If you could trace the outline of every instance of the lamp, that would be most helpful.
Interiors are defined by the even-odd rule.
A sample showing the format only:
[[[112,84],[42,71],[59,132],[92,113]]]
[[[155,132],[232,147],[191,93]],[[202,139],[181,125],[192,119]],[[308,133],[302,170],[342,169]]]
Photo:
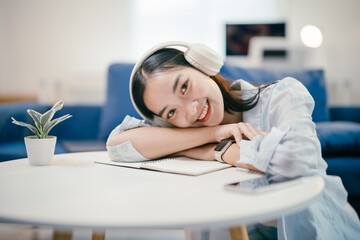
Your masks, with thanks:
[[[317,27],[313,25],[306,25],[301,29],[300,36],[303,43],[306,47],[312,48],[316,48],[320,47],[323,41],[323,36],[321,30]]]

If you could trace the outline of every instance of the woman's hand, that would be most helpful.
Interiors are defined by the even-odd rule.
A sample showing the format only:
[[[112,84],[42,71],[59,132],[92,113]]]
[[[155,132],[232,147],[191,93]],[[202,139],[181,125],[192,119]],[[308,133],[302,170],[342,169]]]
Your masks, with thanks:
[[[220,125],[216,126],[215,131],[215,135],[214,137],[217,142],[219,142],[223,139],[230,138],[234,138],[234,139],[239,146],[241,140],[244,139],[250,140],[254,138],[255,136],[260,135],[264,137],[267,135],[267,132],[261,131],[255,128],[249,123],[239,122],[241,123],[232,124]]]

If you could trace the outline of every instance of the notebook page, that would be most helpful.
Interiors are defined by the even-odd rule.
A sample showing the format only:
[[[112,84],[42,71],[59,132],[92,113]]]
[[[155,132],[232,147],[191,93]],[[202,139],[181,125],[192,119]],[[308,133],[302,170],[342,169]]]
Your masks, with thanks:
[[[166,172],[176,173],[190,175],[198,175],[215,171],[231,167],[231,165],[214,161],[209,161],[197,160],[184,157],[178,157],[172,158],[163,159],[152,161],[142,162],[141,167],[144,168]]]
[[[139,162],[121,162],[113,161],[108,158],[106,159],[104,159],[96,160],[95,163],[99,163],[104,164],[118,166],[126,167],[137,168],[141,168],[141,164],[143,163]]]

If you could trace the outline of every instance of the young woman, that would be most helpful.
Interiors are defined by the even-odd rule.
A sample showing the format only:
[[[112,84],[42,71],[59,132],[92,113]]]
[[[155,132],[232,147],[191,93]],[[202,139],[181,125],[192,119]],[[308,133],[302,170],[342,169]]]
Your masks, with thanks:
[[[286,78],[271,84],[255,86],[243,80],[238,80],[231,85],[217,73],[220,69],[222,64],[217,54],[201,45],[182,44],[189,48],[185,53],[176,49],[167,47],[174,44],[166,43],[151,49],[135,66],[130,81],[130,92],[135,108],[148,123],[128,117],[110,134],[107,145],[110,156],[115,161],[135,161],[153,159],[170,155],[183,155],[198,159],[223,161],[239,167],[265,173],[273,180],[277,180],[317,174],[324,178],[326,186],[322,197],[303,211],[278,220],[278,237],[292,239],[354,239],[359,236],[360,226],[357,216],[350,215],[344,208],[347,201],[347,194],[340,180],[326,175],[327,163],[322,159],[320,145],[311,116],[314,106],[314,101],[305,87],[296,79]],[[219,154],[213,150],[222,139],[234,139],[233,143]]]

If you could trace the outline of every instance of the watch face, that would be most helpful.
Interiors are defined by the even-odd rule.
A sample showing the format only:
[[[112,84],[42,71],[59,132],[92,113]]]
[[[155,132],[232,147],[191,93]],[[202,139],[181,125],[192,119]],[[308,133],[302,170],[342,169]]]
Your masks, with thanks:
[[[214,150],[217,151],[221,151],[229,142],[233,142],[232,141],[231,139],[224,139],[222,140],[221,140],[219,144],[216,146]]]

